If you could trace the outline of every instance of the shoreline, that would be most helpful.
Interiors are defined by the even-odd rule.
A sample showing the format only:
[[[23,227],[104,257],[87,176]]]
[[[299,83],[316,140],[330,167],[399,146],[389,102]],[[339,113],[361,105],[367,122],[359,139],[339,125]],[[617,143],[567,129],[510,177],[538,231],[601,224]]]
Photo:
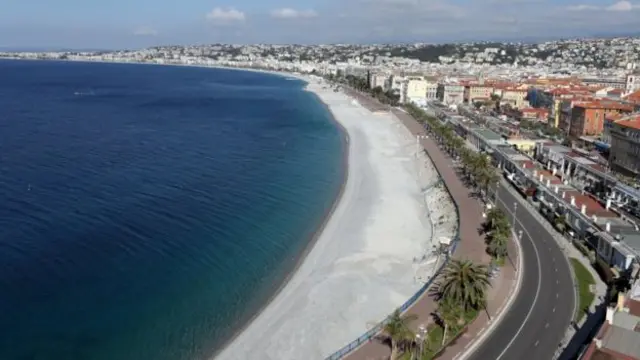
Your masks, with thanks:
[[[327,108],[343,133],[347,142],[345,178],[338,197],[296,264],[296,268],[260,312],[213,357],[220,360],[246,358],[274,359],[324,358],[365,333],[370,324],[379,322],[418,291],[423,285],[415,279],[418,273],[425,278],[436,269],[429,252],[442,229],[432,230],[432,216],[435,220],[447,215],[437,209],[425,208],[425,197],[421,189],[420,168],[430,181],[438,181],[438,176],[429,165],[416,163],[414,156],[415,141],[393,116],[369,111],[346,94],[333,92],[330,87],[312,78],[302,80],[309,83],[305,89],[313,93]],[[422,262],[415,262],[415,254],[426,254]]]
[[[327,104],[322,101],[314,92],[307,90],[308,84],[303,91],[308,91],[321,103],[322,103],[331,116],[331,120],[338,129],[341,135],[341,142],[344,149],[340,163],[342,170],[342,177],[340,185],[336,195],[331,205],[322,217],[320,223],[314,231],[312,236],[294,262],[294,267],[287,274],[274,293],[269,296],[266,300],[248,320],[245,324],[239,327],[227,341],[208,358],[215,359],[231,345],[243,332],[249,328],[252,324],[278,296],[287,286],[299,269],[302,266],[319,239],[323,231],[341,200],[345,190],[349,175],[349,155],[350,151],[349,142],[349,135],[346,129],[336,120],[335,116]],[[300,78],[298,79],[309,83],[304,79]]]
[[[394,255],[402,255],[393,246],[380,250],[380,243],[372,244],[378,247],[376,248],[373,255],[367,252],[372,249],[357,248],[355,251],[341,249],[341,252],[335,252],[329,265],[335,265],[350,260],[350,258],[362,256],[374,257],[374,267],[361,267],[360,270],[355,276],[356,283],[354,283],[354,287],[357,287],[357,281],[372,282],[370,287],[358,294],[364,296],[374,296],[382,290],[390,299],[386,302],[396,304],[390,307],[389,305],[378,306],[380,301],[373,304],[376,309],[374,312],[376,314],[371,316],[365,316],[367,312],[372,313],[367,307],[372,305],[370,303],[372,301],[361,301],[360,297],[353,297],[345,304],[349,317],[339,316],[347,314],[341,314],[339,310],[346,310],[339,305],[345,305],[344,301],[341,304],[329,304],[326,311],[320,311],[320,319],[315,320],[319,328],[331,324],[331,319],[338,320],[337,328],[330,332],[325,331],[324,334],[313,333],[312,339],[316,340],[316,344],[307,344],[307,346],[296,346],[297,344],[285,344],[286,342],[291,342],[290,338],[294,338],[296,334],[295,330],[301,329],[301,327],[293,327],[294,331],[289,331],[289,335],[286,341],[277,342],[277,332],[287,330],[286,327],[297,320],[301,319],[294,316],[282,316],[282,314],[289,315],[288,308],[284,312],[283,309],[277,309],[279,307],[282,308],[287,300],[290,304],[293,302],[293,306],[300,303],[300,291],[292,295],[291,290],[295,291],[301,286],[299,277],[304,277],[303,270],[309,271],[308,266],[314,267],[311,274],[324,269],[320,268],[318,270],[317,265],[320,262],[316,253],[328,250],[326,248],[335,245],[336,239],[329,239],[329,244],[327,244],[327,239],[322,239],[326,232],[333,233],[333,237],[343,238],[345,234],[339,231],[336,233],[335,229],[327,229],[333,224],[340,221],[337,217],[354,217],[353,212],[357,212],[350,209],[345,214],[335,214],[340,207],[356,207],[356,210],[371,212],[372,206],[360,205],[360,210],[357,205],[352,204],[359,201],[358,199],[353,199],[352,193],[345,199],[345,194],[349,187],[357,186],[362,184],[354,185],[351,182],[351,166],[356,166],[351,164],[352,149],[351,136],[347,128],[341,121],[344,121],[344,116],[348,116],[342,107],[336,108],[336,106],[346,106],[346,107],[356,108],[357,111],[364,107],[358,103],[357,105],[353,98],[342,92],[339,93],[340,95],[333,95],[333,97],[343,97],[349,101],[349,104],[336,105],[335,103],[329,103],[325,98],[331,96],[330,92],[333,90],[323,90],[319,88],[319,83],[314,75],[302,75],[297,73],[260,70],[251,68],[234,68],[225,66],[210,66],[204,64],[159,64],[146,62],[117,62],[117,61],[70,60],[70,59],[52,60],[52,59],[32,59],[41,61],[84,62],[84,63],[96,63],[132,64],[132,65],[168,65],[168,66],[211,68],[211,69],[236,70],[236,71],[251,71],[285,78],[294,78],[303,82],[305,85],[302,90],[307,91],[315,96],[317,101],[320,101],[330,113],[332,122],[337,125],[339,131],[343,136],[341,136],[342,146],[344,146],[344,151],[342,152],[342,181],[331,205],[325,213],[316,229],[312,233],[313,234],[304,246],[303,250],[296,257],[293,262],[293,268],[287,272],[286,276],[274,292],[267,297],[265,300],[243,325],[234,330],[232,336],[228,340],[225,340],[222,346],[213,353],[210,358],[217,359],[229,355],[228,359],[247,358],[247,352],[250,358],[259,352],[261,348],[264,351],[264,356],[259,356],[261,359],[293,359],[300,358],[300,354],[296,356],[290,356],[291,351],[305,351],[306,358],[319,358],[320,356],[325,357],[345,344],[353,340],[365,332],[366,329],[354,331],[354,328],[363,328],[366,321],[367,325],[375,320],[376,323],[388,315],[395,306],[399,306],[422,286],[420,284],[416,284],[415,276],[418,271],[428,273],[429,263],[426,264],[420,263],[416,269],[415,262],[411,264],[411,260],[405,256],[402,260],[403,272],[398,277],[397,274],[376,274],[375,260],[382,260],[375,257],[385,257],[382,259],[385,266],[398,266],[398,262],[394,263]],[[441,218],[444,214],[436,210],[432,210],[426,214],[427,220],[431,224],[431,231],[419,232],[418,235],[422,238],[429,238],[428,241],[432,243],[437,240],[436,233],[438,232],[433,230],[435,216],[440,215]],[[412,164],[411,156],[406,156],[407,150],[401,150],[406,144],[401,144],[395,139],[395,148],[382,149],[393,152],[404,152],[398,155],[393,155],[395,157],[397,156],[407,157],[407,159],[393,159],[401,162],[399,170],[406,172],[407,171],[406,163],[409,163],[409,168],[416,165]],[[400,240],[404,240],[404,243],[398,245],[401,250],[407,250],[407,239],[415,243],[415,240],[411,234],[406,234],[405,230],[398,227],[397,221],[393,224],[396,226],[395,231],[389,231],[386,228],[381,229],[390,233],[388,237],[398,237]],[[409,206],[410,208],[399,206],[399,212],[407,211],[408,218],[415,215],[413,211],[407,211],[416,208],[406,201],[407,191],[411,191],[410,189],[404,189],[404,193],[398,195],[404,198],[401,199],[402,204]],[[340,288],[336,290],[330,287],[330,291],[318,291],[326,296],[327,293],[334,295],[334,297],[345,297],[354,292],[351,288],[345,288],[345,291],[341,292]],[[375,120],[380,114],[372,111],[366,111],[368,113],[351,115],[353,117],[359,117],[359,120]],[[275,323],[279,323],[280,326],[267,322],[266,326],[261,326],[259,320],[270,315],[273,318],[273,311],[270,311],[270,314],[265,314],[276,307]],[[306,323],[314,323],[314,312],[317,315],[317,311],[307,311],[304,326]],[[396,186],[407,186],[406,174],[396,174],[396,177],[404,176],[404,178],[395,182]],[[330,347],[325,346],[324,349],[318,349],[320,346],[317,343],[324,342],[327,345],[328,340],[326,338],[333,337],[333,343]],[[400,137],[400,132],[390,127],[384,131],[391,133],[390,136]],[[407,289],[412,287],[406,283],[409,283],[408,274],[415,272],[413,277],[413,289],[410,292]],[[269,342],[253,350],[248,349],[251,346],[259,345],[260,340],[269,340]],[[382,289],[380,279],[371,279],[371,277],[385,275],[385,281]],[[273,342],[278,343],[273,346],[284,345],[267,355]],[[360,230],[368,230],[368,227],[377,227],[363,222]],[[380,230],[380,223],[384,223],[386,219],[380,218],[375,225],[378,225],[377,230]],[[333,334],[343,332],[340,342],[335,341],[337,335]],[[366,175],[373,178],[368,180],[369,182],[379,181],[374,174],[372,177],[371,174]],[[336,276],[336,271],[328,272],[329,279]],[[380,125],[371,125],[374,131],[380,131]],[[361,141],[369,142],[371,140],[362,134],[358,134],[358,137],[364,137],[365,139]],[[228,351],[233,352],[230,348],[235,347],[237,349],[235,354],[225,354]],[[245,341],[244,347],[241,338],[249,337],[253,341]],[[304,335],[304,327],[301,332],[303,333],[299,336],[302,340],[307,340]],[[263,339],[270,336],[263,334],[272,334],[275,339]],[[398,118],[390,121],[397,127]],[[366,242],[371,239],[365,239],[365,247],[373,245]],[[311,293],[313,291],[302,292],[312,298]],[[391,195],[388,192],[383,192],[382,197]],[[419,174],[415,180],[416,182],[421,182]],[[258,334],[253,336],[246,334],[252,332]],[[375,152],[381,148],[371,147]],[[276,301],[283,296],[285,301]],[[238,352],[244,352],[245,356],[238,355]],[[342,112],[342,117],[334,111]],[[351,334],[344,335],[349,329]],[[373,196],[379,196],[374,190]],[[283,352],[289,350],[289,354],[283,354]],[[391,213],[392,219],[397,214]],[[386,118],[380,121],[389,122]],[[362,262],[362,258],[354,260]],[[269,331],[269,328],[274,327],[273,331]],[[394,171],[388,171],[392,176]],[[330,299],[330,300],[340,301],[340,299]],[[435,179],[438,179],[439,176],[435,174]],[[352,122],[353,119],[348,120],[347,123]],[[352,239],[348,238],[345,241],[351,241]],[[373,165],[381,165],[374,162]],[[379,210],[375,206],[373,210]],[[320,260],[326,260],[327,256]],[[323,278],[319,282],[325,282]],[[344,281],[338,285],[344,285]],[[427,200],[423,197],[422,202]],[[350,307],[354,310],[348,311]],[[271,354],[278,353],[272,357]],[[427,169],[424,163],[423,168]],[[415,220],[413,225],[415,230]],[[422,254],[423,250],[418,250]],[[344,257],[345,252],[348,256]],[[375,126],[378,126],[378,129],[375,129]],[[389,154],[383,154],[383,157]],[[234,343],[240,342],[240,345]],[[303,298],[302,301],[308,300]],[[393,143],[394,139],[390,139]],[[363,179],[359,179],[361,183]],[[311,256],[313,252],[315,256]],[[315,290],[315,287],[310,290]],[[24,60],[24,59],[17,59],[17,60]],[[370,166],[373,164],[366,164]],[[311,346],[316,347],[312,349]],[[404,143],[407,139],[403,140]],[[391,194],[392,197],[395,193]],[[415,231],[412,234],[415,235]]]

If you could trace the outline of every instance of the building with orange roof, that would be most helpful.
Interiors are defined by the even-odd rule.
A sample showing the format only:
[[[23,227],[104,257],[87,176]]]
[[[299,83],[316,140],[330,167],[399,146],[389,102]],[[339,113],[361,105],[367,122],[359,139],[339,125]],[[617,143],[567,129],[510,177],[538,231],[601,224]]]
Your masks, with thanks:
[[[612,169],[627,175],[636,177],[640,175],[640,114],[636,113],[631,115],[614,120],[610,129],[611,139],[611,145],[609,161]]]
[[[633,106],[616,101],[602,100],[597,100],[576,104],[572,110],[569,131],[569,136],[578,137],[588,135],[590,136],[599,135],[603,132],[604,126],[604,120],[607,115],[614,113],[629,113],[633,112]]]
[[[529,105],[528,101],[524,99],[526,99],[528,91],[528,86],[526,85],[515,87],[507,87],[502,90],[501,105],[508,105],[515,109],[520,109],[525,107]]]
[[[572,111],[575,106],[582,103],[592,101],[596,99],[590,95],[571,95],[570,97],[554,100],[553,114],[555,125],[553,126],[559,128],[566,132],[568,132],[570,128]]]
[[[471,84],[468,90],[468,94],[467,98],[470,103],[477,101],[481,101],[490,100],[494,90],[492,86],[487,84]]]
[[[626,86],[626,82],[624,78],[585,78],[581,80],[583,84],[587,85],[618,88],[619,89],[624,90]]]
[[[634,104],[640,105],[640,90],[637,90],[633,92],[628,94],[623,97],[623,100]]]

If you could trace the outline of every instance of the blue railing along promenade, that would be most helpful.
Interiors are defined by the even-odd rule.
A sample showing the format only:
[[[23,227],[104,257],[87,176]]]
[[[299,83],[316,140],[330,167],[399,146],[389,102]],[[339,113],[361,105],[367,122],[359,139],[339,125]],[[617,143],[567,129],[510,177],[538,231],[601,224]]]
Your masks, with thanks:
[[[446,255],[445,259],[435,272],[431,278],[410,298],[398,309],[402,312],[407,311],[429,288],[444,268],[447,265],[459,242],[460,220],[460,215],[457,203],[452,198],[458,221],[456,232],[457,232]],[[386,323],[388,318],[386,318],[358,338],[326,358],[326,360],[336,360],[341,359],[363,344],[375,337],[383,328]],[[449,195],[450,193],[447,184],[444,182],[439,174],[440,180],[445,186]],[[434,236],[435,232],[432,232],[432,236]],[[437,181],[434,185],[438,183]]]

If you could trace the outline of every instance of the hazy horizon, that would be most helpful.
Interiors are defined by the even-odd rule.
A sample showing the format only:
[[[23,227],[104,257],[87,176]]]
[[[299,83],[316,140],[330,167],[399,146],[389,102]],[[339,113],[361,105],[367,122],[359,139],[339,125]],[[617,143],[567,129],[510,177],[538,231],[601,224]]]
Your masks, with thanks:
[[[175,0],[140,0],[133,2],[117,0],[107,3],[88,3],[77,0],[62,0],[55,2],[40,0],[23,1],[7,0],[0,17],[0,47],[16,49],[135,49],[164,44],[193,44],[226,43],[240,44],[263,43],[317,44],[344,43],[358,44],[411,42],[441,43],[491,40],[516,41],[520,39],[546,39],[592,37],[596,34],[640,34],[640,2],[581,0],[451,0],[354,0],[347,2],[335,0],[300,0],[295,2],[278,0],[254,0],[216,1],[194,0],[186,3]]]

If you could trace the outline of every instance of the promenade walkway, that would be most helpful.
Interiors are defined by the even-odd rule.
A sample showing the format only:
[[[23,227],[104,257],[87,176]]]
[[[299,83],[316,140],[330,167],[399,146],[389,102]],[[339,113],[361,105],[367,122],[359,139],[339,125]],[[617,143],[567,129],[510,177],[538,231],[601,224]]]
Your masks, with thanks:
[[[423,146],[448,189],[459,210],[460,234],[461,240],[454,254],[454,258],[466,259],[487,264],[491,261],[486,253],[484,239],[478,232],[483,219],[482,215],[483,211],[481,203],[472,195],[471,190],[466,187],[458,176],[454,167],[452,159],[438,147],[434,140],[429,137],[421,142]],[[493,285],[488,294],[488,310],[492,318],[501,312],[510,295],[516,280],[515,265],[507,262],[497,277],[492,280]],[[467,332],[441,354],[438,359],[455,359],[471,345],[475,339],[485,331],[489,323],[489,319],[485,312],[481,312],[477,319],[470,325]],[[388,359],[390,352],[390,348],[374,339],[354,351],[345,358],[352,360],[375,360]],[[418,316],[418,320],[411,324],[416,328],[422,324],[426,325],[433,322],[432,314],[437,308],[436,302],[426,292],[407,312]],[[399,110],[393,110],[395,115],[410,131],[413,135],[424,134],[424,128],[417,121],[407,114]],[[364,106],[373,111],[378,111],[386,108],[370,98],[354,92],[347,93],[356,99]],[[509,242],[509,252],[513,258],[517,252],[514,243]]]

